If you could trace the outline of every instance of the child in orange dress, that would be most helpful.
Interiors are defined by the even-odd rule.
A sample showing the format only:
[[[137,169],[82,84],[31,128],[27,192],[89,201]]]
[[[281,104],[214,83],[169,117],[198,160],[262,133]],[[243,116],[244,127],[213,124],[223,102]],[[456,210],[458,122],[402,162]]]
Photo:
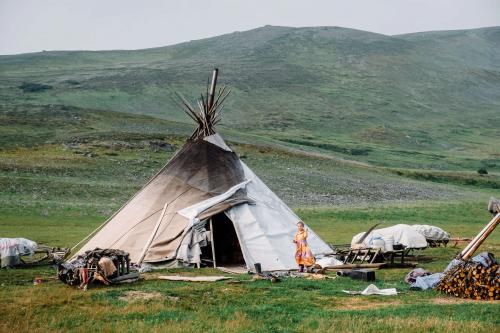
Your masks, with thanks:
[[[306,272],[308,267],[314,265],[315,259],[307,243],[308,231],[304,228],[304,224],[301,220],[297,224],[298,231],[295,236],[293,241],[296,245],[295,260],[299,267],[299,272]]]

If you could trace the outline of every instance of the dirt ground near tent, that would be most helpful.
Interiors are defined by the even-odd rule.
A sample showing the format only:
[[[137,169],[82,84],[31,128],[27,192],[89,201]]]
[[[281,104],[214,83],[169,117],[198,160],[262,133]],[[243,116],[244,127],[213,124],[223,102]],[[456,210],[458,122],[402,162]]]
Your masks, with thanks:
[[[426,331],[455,332],[459,329],[477,332],[493,332],[500,324],[498,317],[500,302],[476,302],[447,297],[433,291],[419,292],[409,290],[403,279],[409,269],[377,270],[377,286],[383,288],[395,288],[406,293],[396,296],[351,296],[343,293],[342,289],[363,290],[367,283],[344,278],[321,280],[289,279],[273,284],[268,281],[252,281],[249,275],[232,276],[241,283],[218,282],[212,283],[195,283],[157,280],[153,278],[159,274],[222,275],[219,271],[211,269],[162,271],[145,274],[145,279],[138,283],[113,287],[94,286],[85,292],[71,288],[54,279],[54,270],[49,268],[0,270],[0,310],[2,314],[0,332],[112,331],[135,332],[139,331],[168,332],[334,332],[421,332]],[[374,221],[384,219],[387,225],[403,222],[425,221],[442,227],[455,235],[472,236],[481,228],[489,216],[478,203],[428,203],[391,205],[368,209],[345,208],[333,210],[321,209],[297,209],[298,214],[327,241],[337,243],[348,242],[353,232],[361,230]],[[23,231],[27,236],[49,241],[56,237],[51,223],[44,217],[1,215],[0,222],[2,231],[10,235]],[[434,271],[441,270],[460,248],[437,248],[426,250],[426,254],[435,256],[436,260],[421,266]],[[76,219],[68,221],[61,216],[58,237],[67,239],[68,245],[85,233]],[[495,231],[481,249],[500,254],[500,233]],[[33,286],[33,277],[42,277],[42,285]],[[87,223],[98,223],[90,218]]]

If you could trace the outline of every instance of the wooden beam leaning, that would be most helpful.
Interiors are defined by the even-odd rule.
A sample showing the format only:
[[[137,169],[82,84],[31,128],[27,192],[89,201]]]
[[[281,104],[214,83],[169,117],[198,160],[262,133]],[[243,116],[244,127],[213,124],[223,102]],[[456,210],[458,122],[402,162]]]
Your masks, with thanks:
[[[211,240],[211,245],[213,261],[213,267],[216,268],[216,257],[215,252],[214,237],[214,233],[212,219],[211,217],[209,221],[210,226]]]
[[[481,231],[464,249],[457,257],[457,259],[468,260],[474,253],[477,249],[491,233],[496,227],[500,222],[500,213],[498,213]]]

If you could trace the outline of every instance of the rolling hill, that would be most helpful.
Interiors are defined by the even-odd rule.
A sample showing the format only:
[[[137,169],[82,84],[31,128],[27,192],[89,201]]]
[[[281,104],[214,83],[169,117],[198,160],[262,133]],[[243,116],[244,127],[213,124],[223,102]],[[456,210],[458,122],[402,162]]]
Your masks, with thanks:
[[[290,147],[383,167],[464,171],[475,171],[482,166],[493,172],[500,170],[500,150],[497,145],[500,131],[500,27],[470,30],[429,32],[390,36],[337,27],[297,28],[267,26],[256,29],[166,47],[129,51],[54,51],[0,57],[0,112],[9,119],[41,107],[77,108],[147,115],[187,124],[188,118],[171,102],[172,90],[181,92],[190,98],[196,98],[195,92],[204,91],[204,80],[213,66],[221,68],[221,81],[231,87],[232,95],[226,106],[221,130],[230,138],[244,142],[260,142],[282,147]],[[1,145],[7,146],[15,140],[10,136],[11,125],[2,124]]]

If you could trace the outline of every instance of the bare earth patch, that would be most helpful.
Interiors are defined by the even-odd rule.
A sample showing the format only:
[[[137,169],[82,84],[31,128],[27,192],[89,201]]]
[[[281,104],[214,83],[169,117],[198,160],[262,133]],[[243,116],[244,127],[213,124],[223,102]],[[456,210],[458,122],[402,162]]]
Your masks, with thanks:
[[[335,307],[336,310],[364,310],[378,308],[401,305],[401,301],[392,299],[387,299],[386,301],[372,300],[366,298],[356,297],[351,298],[344,298],[341,303],[337,303]]]
[[[432,303],[435,304],[444,305],[453,304],[474,303],[482,302],[495,303],[500,303],[500,301],[480,301],[468,299],[464,299],[456,297],[439,297],[441,298],[436,298],[432,300]]]
[[[164,299],[164,297],[161,293],[157,292],[151,292],[133,291],[129,291],[124,295],[118,298],[123,301],[130,302],[142,300],[150,300],[155,299],[159,300]]]

